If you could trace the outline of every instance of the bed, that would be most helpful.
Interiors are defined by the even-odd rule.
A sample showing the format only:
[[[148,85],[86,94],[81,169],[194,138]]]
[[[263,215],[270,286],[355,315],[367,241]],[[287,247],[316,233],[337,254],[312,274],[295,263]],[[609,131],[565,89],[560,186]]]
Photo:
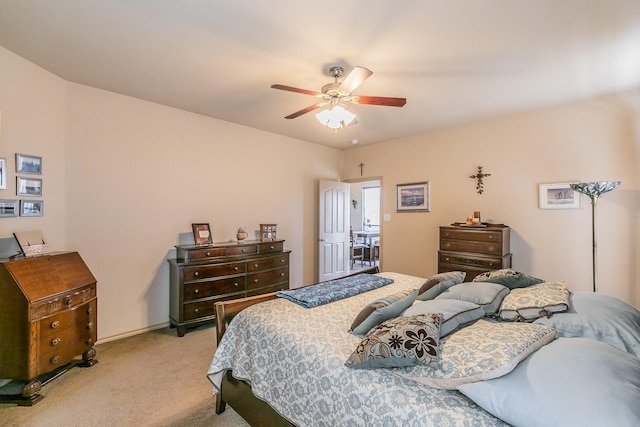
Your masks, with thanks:
[[[571,293],[557,282],[544,282],[510,270],[501,277],[479,276],[477,282],[466,282],[455,272],[423,278],[390,272],[357,276],[356,282],[376,282],[376,286],[309,307],[301,305],[294,295],[272,294],[218,304],[218,346],[207,374],[216,397],[216,412],[221,413],[227,403],[252,425],[345,426],[467,426],[640,425],[640,312],[634,307],[608,295]],[[426,350],[392,354],[381,350],[378,342],[400,328],[407,334],[427,330],[435,337],[429,341],[419,334]],[[538,308],[533,308],[520,291],[543,289],[560,297],[560,301],[536,297]],[[352,282],[313,285],[318,289],[352,289]],[[507,310],[508,295],[516,304],[515,310]],[[516,276],[520,287],[512,286]],[[487,295],[478,289],[492,289]]]

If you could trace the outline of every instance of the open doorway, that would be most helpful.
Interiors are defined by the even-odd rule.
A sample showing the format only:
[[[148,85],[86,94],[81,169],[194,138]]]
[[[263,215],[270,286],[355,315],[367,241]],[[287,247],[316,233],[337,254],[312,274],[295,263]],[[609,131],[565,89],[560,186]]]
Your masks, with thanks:
[[[354,257],[350,261],[350,267],[353,272],[375,266],[380,266],[381,246],[382,242],[381,235],[381,184],[380,180],[375,179],[373,180],[354,182],[350,183],[351,206],[350,213],[350,227],[353,232],[353,246],[358,248]],[[360,249],[363,253],[360,257]]]

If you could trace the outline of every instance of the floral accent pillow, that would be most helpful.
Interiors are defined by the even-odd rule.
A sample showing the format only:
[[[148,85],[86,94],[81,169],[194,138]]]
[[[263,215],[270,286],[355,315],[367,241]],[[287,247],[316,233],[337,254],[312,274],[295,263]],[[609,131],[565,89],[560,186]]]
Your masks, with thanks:
[[[474,277],[473,282],[478,282],[487,281],[503,285],[511,289],[522,288],[543,282],[543,280],[530,276],[528,274],[511,269],[500,269],[486,272]]]
[[[365,337],[345,363],[345,366],[356,369],[407,367],[420,365],[437,366],[439,359],[439,349],[441,314],[431,313],[408,317],[398,317],[383,322],[369,331]]]
[[[532,321],[538,318],[551,315],[555,313],[566,311],[569,306],[569,291],[565,282],[545,282],[525,288],[513,289],[504,299],[500,307],[499,315],[503,320],[522,321]]]

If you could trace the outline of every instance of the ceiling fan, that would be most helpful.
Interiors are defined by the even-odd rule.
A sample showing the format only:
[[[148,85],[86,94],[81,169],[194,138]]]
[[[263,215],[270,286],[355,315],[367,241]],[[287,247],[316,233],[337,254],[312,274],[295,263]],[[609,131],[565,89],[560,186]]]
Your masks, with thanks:
[[[272,85],[271,88],[300,93],[315,96],[322,99],[322,101],[286,116],[285,119],[293,119],[316,109],[325,107],[329,107],[328,111],[333,111],[341,116],[334,122],[330,122],[327,114],[324,118],[318,117],[319,121],[326,126],[335,129],[341,128],[351,123],[355,116],[347,110],[345,102],[350,102],[356,104],[379,105],[386,106],[403,107],[406,103],[406,98],[400,98],[369,96],[363,96],[353,95],[352,92],[364,82],[369,77],[373,74],[369,69],[357,66],[352,70],[342,82],[337,81],[344,74],[344,69],[338,66],[330,67],[329,75],[334,78],[334,82],[324,85],[319,92],[277,84]],[[324,112],[316,116],[321,116]]]

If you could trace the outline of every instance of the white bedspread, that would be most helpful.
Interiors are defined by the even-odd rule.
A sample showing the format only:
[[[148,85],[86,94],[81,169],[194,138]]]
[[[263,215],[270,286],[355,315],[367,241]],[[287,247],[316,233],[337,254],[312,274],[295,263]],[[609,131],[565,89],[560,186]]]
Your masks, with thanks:
[[[343,300],[311,309],[307,309],[280,298],[247,308],[235,317],[229,326],[217,350],[209,369],[207,376],[214,386],[214,394],[218,392],[224,373],[231,368],[235,378],[249,381],[256,396],[270,403],[274,409],[294,424],[301,426],[502,426],[509,425],[484,411],[458,391],[430,388],[393,373],[390,369],[356,370],[345,367],[344,362],[362,339],[347,332],[355,316],[366,304],[399,290],[419,287],[426,279],[394,273],[379,274],[394,280],[393,284]]]

